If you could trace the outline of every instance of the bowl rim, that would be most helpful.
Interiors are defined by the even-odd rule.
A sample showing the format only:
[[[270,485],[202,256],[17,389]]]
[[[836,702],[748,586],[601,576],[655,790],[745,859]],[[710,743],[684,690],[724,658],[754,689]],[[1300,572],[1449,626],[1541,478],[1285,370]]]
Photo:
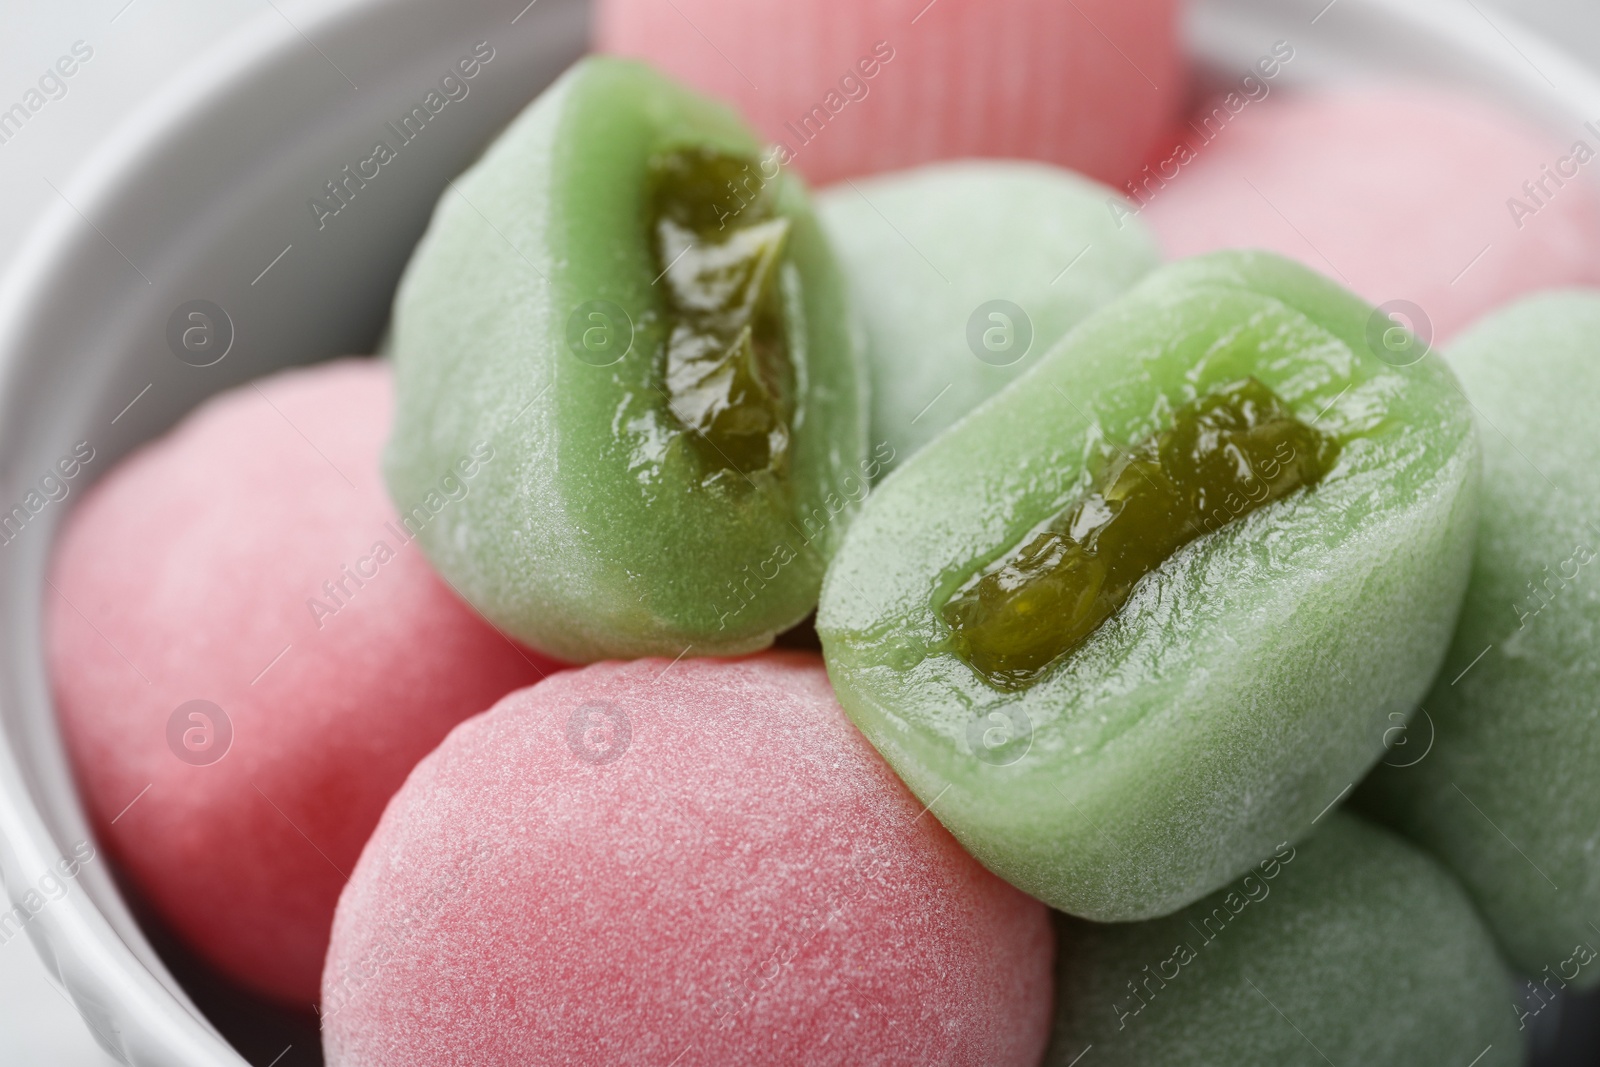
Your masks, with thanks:
[[[575,15],[587,19],[584,0],[455,0],[444,10],[433,0],[279,0],[248,16],[160,83],[79,163],[22,239],[0,279],[0,410],[27,409],[36,366],[51,357],[49,314],[61,307],[51,296],[82,281],[92,264],[110,262],[139,293],[160,291],[94,221],[117,218],[132,194],[152,186],[194,147],[212,122],[249,94],[279,86],[324,62],[349,80],[322,48],[360,40],[366,54],[402,42],[414,55],[439,46],[437,38],[425,38],[427,15],[467,34],[501,32],[512,55],[564,50]],[[52,980],[61,986],[99,1045],[124,1064],[247,1067],[245,1060],[200,1011],[161,961],[103,864],[86,862],[80,875],[65,878],[66,892],[20,921]],[[104,854],[71,784],[73,776],[54,716],[41,639],[45,566],[64,508],[52,508],[28,524],[42,528],[7,547],[0,624],[13,634],[6,650],[17,670],[0,672],[0,875],[12,908],[69,852],[72,842],[86,840]],[[43,716],[50,739],[47,769],[27,766],[28,748],[15,723]],[[0,424],[0,480],[38,474],[27,466],[12,471],[18,453],[36,442]],[[157,253],[171,254],[178,235],[162,233]],[[69,796],[54,795],[49,775],[59,775]],[[444,187],[442,181],[430,191],[430,203]]]
[[[47,294],[103,237],[89,220],[102,217],[127,182],[143,180],[153,160],[183,140],[201,115],[216,107],[229,87],[267,77],[303,46],[300,33],[323,32],[384,6],[386,0],[329,0],[323,5],[291,4],[292,17],[273,8],[255,13],[225,35],[201,57],[180,68],[112,129],[108,137],[78,164],[49,207],[31,227],[0,280],[0,398],[16,395],[26,368],[26,339],[33,334],[32,309],[49,305]],[[67,895],[39,911],[24,926],[50,976],[60,983],[99,1045],[122,1062],[211,1067],[247,1064],[197,1008],[161,962],[125,905],[109,916],[78,884],[70,884]],[[31,884],[17,873],[47,870],[67,851],[51,832],[25,778],[10,733],[0,729],[0,865],[11,904],[18,905],[16,886]],[[73,818],[89,841],[96,841],[79,803]],[[41,582],[26,590],[37,600],[43,595]]]

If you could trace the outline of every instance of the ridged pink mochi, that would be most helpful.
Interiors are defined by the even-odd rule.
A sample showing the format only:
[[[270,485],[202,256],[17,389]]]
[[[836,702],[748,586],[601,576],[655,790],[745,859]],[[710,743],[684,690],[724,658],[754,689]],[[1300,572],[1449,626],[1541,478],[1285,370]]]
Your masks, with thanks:
[[[600,0],[595,14],[598,49],[645,59],[675,77],[733,104],[814,183],[938,160],[971,156],[1039,159],[1075,169],[1101,181],[1119,183],[1138,168],[1187,95],[1186,66],[1178,37],[1176,0],[840,0],[804,4],[774,0]]]
[[[340,901],[323,987],[323,1043],[330,1067],[514,1067],[637,1064],[696,1067],[856,1064],[1035,1065],[1046,1044],[1053,940],[1044,906],[994,877],[963,851],[858,733],[837,704],[819,658],[803,653],[770,653],[752,659],[612,662],[555,675],[457,728],[415,771],[390,804]]]
[[[1425,341],[1442,342],[1487,312],[1527,292],[1600,282],[1600,123],[1559,138],[1474,97],[1429,88],[1390,86],[1269,97],[1230,113],[1223,104],[1199,114],[1184,132],[1141,176],[1124,187],[1173,259],[1226,248],[1265,248],[1296,259],[1379,304],[1410,303],[1425,316]],[[1415,328],[1415,311],[1398,305],[1398,319]]]
[[[46,600],[50,667],[63,731],[93,827],[139,895],[202,957],[252,990],[307,1009],[315,1003],[336,898],[385,805],[413,767],[455,724],[554,669],[554,663],[512,645],[484,622],[435,575],[408,536],[472,485],[473,456],[461,470],[441,473],[440,492],[401,518],[387,499],[377,468],[392,409],[389,367],[375,360],[348,360],[274,376],[212,398],[167,435],[135,453],[86,494],[57,545]]]

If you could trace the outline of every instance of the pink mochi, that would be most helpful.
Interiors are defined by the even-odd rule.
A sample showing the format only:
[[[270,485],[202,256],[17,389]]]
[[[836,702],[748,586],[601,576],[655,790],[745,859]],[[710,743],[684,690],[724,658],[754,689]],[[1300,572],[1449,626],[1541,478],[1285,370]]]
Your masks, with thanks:
[[[846,0],[801,4],[779,0],[600,0],[595,17],[598,49],[643,59],[712,95],[732,103],[814,183],[956,157],[1014,157],[1046,160],[1116,184],[1134,172],[1182,105],[1187,91],[1185,61],[1179,44],[1176,0]]]
[[[1436,343],[1521,294],[1547,288],[1600,283],[1599,131],[1581,130],[1567,144],[1476,98],[1407,85],[1268,98],[1230,116],[1226,108],[1197,115],[1181,137],[1194,156],[1185,163],[1175,141],[1127,189],[1171,257],[1180,258],[1224,248],[1266,248],[1297,259],[1380,305],[1403,300],[1421,308]],[[1414,313],[1401,309],[1400,318],[1410,325]]]
[[[415,771],[391,802],[340,900],[323,986],[323,1046],[329,1067],[512,1067],[641,1064],[705,1067],[856,1064],[1037,1065],[1048,1037],[1053,942],[1045,907],[981,868],[902,784],[840,710],[818,656],[785,651],[747,659],[614,662],[556,675],[460,726]]]
[[[503,639],[434,575],[387,498],[377,467],[392,404],[390,367],[376,360],[347,360],[285,373],[213,397],[164,437],[140,449],[85,495],[56,547],[46,598],[49,661],[60,721],[89,816],[125,877],[168,926],[214,966],[260,994],[305,1008],[314,1005],[337,897],[387,801],[415,764],[459,722],[556,668],[554,664]],[[414,527],[471,485],[470,463],[409,519]]]

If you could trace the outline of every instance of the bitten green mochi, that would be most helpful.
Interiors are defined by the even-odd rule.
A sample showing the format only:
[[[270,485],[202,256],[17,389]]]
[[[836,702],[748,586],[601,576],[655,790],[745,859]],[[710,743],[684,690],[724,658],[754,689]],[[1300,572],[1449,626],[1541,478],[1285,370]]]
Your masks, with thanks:
[[[1222,886],[1280,843],[1297,839],[1370,768],[1433,678],[1449,641],[1467,579],[1477,507],[1478,450],[1469,408],[1437,355],[1403,367],[1384,342],[1392,327],[1363,302],[1312,272],[1268,253],[1226,252],[1166,266],[1070,332],[1038,365],[900,467],[875,489],[828,571],[817,621],[830,675],[844,708],[931,810],[991,870],[1058,909],[1095,920],[1133,920],[1165,915]],[[1198,399],[1260,393],[1263,386],[1306,432],[1332,439],[1332,469],[1261,508],[1225,496],[1211,513],[1226,521],[1184,544],[1136,583],[1113,616],[1020,689],[994,685],[964,659],[945,611],[972,578],[1052,524]]]
[[[886,468],[903,461],[978,404],[1024,373],[1071,327],[1133,285],[1161,262],[1156,240],[1131,210],[1118,222],[1107,204],[1123,202],[1115,191],[1067,170],[1039,163],[1012,161],[962,161],[935,164],[836,185],[817,194],[817,211],[837,251],[866,334],[866,360],[871,383],[871,440],[893,456]]]
[[[1462,879],[1514,964],[1540,980],[1586,988],[1599,984],[1600,914],[1600,433],[1594,418],[1600,399],[1600,292],[1568,291],[1532,297],[1485,320],[1455,342],[1446,354],[1478,413],[1484,458],[1483,506],[1474,565],[1459,627],[1443,670],[1404,739],[1358,796],[1365,810],[1397,827],[1443,860]]]
[[[400,285],[392,327],[398,406],[384,470],[402,516],[415,515],[419,542],[440,573],[483,614],[510,635],[570,662],[622,657],[737,654],[761,648],[813,609],[825,564],[878,467],[866,453],[864,376],[843,282],[799,180],[770,165],[754,136],[733,113],[634,62],[589,57],[538,98],[444,195]]]
[[[1056,1021],[1047,1066],[1068,1067],[1093,1046],[1082,1062],[1111,1067],[1324,1067],[1328,1064],[1397,1067],[1432,1065],[1511,1067],[1523,1063],[1523,1043],[1516,1027],[1511,983],[1484,925],[1459,885],[1432,860],[1391,833],[1335,811],[1300,845],[1284,845],[1235,883],[1170,917],[1143,923],[1101,925],[1060,916]]]

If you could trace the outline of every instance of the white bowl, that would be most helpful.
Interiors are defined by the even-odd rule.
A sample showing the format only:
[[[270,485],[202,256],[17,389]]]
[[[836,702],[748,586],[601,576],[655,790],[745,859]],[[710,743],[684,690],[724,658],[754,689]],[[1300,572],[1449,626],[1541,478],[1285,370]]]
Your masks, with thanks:
[[[313,5],[279,4],[233,36],[143,109],[67,185],[0,283],[0,514],[17,502],[80,440],[94,446],[93,476],[172,423],[207,395],[287,364],[372,348],[384,323],[393,286],[436,198],[503,124],[582,50],[588,29],[584,0],[580,0],[321,0]],[[244,1067],[244,1062],[195,1008],[139,930],[101,858],[87,864],[57,900],[35,891],[57,860],[91,835],[77,799],[53,717],[39,638],[44,567],[54,530],[86,479],[64,501],[46,504],[0,552],[0,873],[34,943],[101,1043],[124,1062],[141,1067]],[[1376,76],[1424,78],[1489,92],[1563,136],[1600,114],[1600,82],[1567,57],[1503,20],[1446,0],[1201,0],[1189,18],[1193,52],[1217,72],[1244,71],[1281,38],[1297,49],[1283,81],[1304,84]],[[495,51],[464,99],[450,102],[334,217],[318,219],[308,203],[370,152],[375,140],[480,41]],[[234,336],[225,358],[204,368],[179,359],[168,341],[168,318],[193,299],[223,308]]]

